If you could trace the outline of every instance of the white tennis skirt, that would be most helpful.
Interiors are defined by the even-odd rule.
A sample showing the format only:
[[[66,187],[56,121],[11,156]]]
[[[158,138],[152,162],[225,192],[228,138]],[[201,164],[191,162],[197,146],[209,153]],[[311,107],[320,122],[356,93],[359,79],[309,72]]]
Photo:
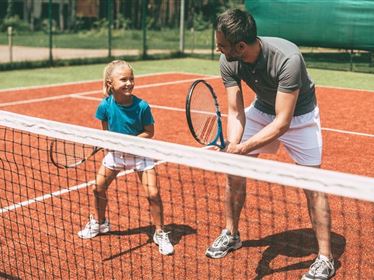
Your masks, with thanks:
[[[144,157],[140,157],[129,154],[124,153],[115,151],[108,151],[106,155],[103,160],[103,165],[107,168],[114,170],[130,170],[132,169],[136,171],[142,171],[146,170],[151,169],[155,166],[155,161],[152,159]]]

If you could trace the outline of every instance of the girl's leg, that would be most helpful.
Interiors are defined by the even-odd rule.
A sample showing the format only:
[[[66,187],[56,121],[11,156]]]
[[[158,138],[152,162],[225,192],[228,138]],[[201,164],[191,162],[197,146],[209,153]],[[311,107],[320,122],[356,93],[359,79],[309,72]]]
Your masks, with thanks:
[[[151,214],[156,230],[153,236],[153,240],[159,247],[159,252],[164,255],[170,255],[174,253],[174,249],[172,244],[169,238],[169,232],[164,232],[163,228],[164,224],[163,217],[163,206],[162,201],[160,195],[159,186],[156,172],[154,168],[137,173],[142,182],[143,187],[146,192],[150,207]]]
[[[105,212],[107,205],[108,200],[107,195],[107,190],[110,184],[119,172],[119,171],[106,168],[103,164],[102,164],[96,177],[96,183],[93,189],[94,195],[94,202],[96,214],[97,221],[102,224],[105,220]]]
[[[157,176],[156,172],[154,168],[138,172],[139,179],[141,180],[144,189],[147,195],[147,198],[149,202],[150,207],[150,211],[153,222],[156,228],[156,232],[162,230],[164,225],[163,216],[163,206],[162,201],[160,195],[158,183]]]
[[[119,172],[109,169],[102,165],[96,177],[96,183],[93,188],[94,198],[94,202],[96,214],[96,219],[91,215],[86,227],[77,233],[80,238],[87,239],[92,238],[96,236],[101,233],[106,233],[110,231],[110,226],[108,222],[105,218],[105,212],[107,204],[107,196],[106,192],[108,187],[117,174]]]

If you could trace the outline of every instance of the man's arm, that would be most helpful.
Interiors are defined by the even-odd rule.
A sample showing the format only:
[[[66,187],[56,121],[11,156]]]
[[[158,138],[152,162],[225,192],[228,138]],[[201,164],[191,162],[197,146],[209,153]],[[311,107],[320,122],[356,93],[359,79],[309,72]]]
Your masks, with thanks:
[[[226,88],[226,92],[228,97],[228,115],[227,138],[228,142],[236,144],[240,143],[243,133],[245,125],[245,117],[243,99],[242,92],[239,86],[235,86]]]
[[[262,147],[269,143],[270,143],[285,133],[288,129],[290,125],[293,115],[295,107],[299,92],[299,89],[289,93],[278,92],[277,94],[275,106],[276,117],[273,121],[261,130],[246,141],[240,144],[236,145],[230,145],[227,147],[227,151],[232,153],[243,154],[247,154],[252,151]]]

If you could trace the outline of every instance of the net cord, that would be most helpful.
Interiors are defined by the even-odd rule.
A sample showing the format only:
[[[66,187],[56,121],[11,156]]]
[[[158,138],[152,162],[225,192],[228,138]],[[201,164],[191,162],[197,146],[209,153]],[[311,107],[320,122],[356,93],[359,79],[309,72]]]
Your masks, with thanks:
[[[221,152],[218,157],[216,151],[203,150],[198,148],[156,140],[124,135],[112,132],[37,118],[0,110],[0,125],[49,137],[56,138],[119,151],[169,162],[207,170],[215,172],[219,172],[282,185],[290,186],[368,201],[374,202],[374,178],[302,166],[274,161],[231,154]]]

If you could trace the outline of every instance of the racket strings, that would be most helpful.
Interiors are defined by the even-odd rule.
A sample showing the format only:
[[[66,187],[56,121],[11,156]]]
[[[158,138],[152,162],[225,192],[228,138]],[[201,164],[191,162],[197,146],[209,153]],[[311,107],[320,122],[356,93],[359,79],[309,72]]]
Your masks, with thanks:
[[[195,88],[191,98],[190,109],[192,125],[197,136],[204,144],[208,144],[212,142],[215,138],[218,130],[216,116],[216,108],[213,96],[205,86],[199,86],[199,85]]]
[[[52,154],[53,159],[56,164],[63,166],[72,166],[84,160],[92,154],[94,148],[88,145],[73,143],[74,142],[62,141],[58,140],[53,143]]]
[[[216,135],[216,117],[214,116],[210,117],[209,117],[202,123],[202,127],[201,132],[199,136],[204,142],[209,143],[213,141]]]

